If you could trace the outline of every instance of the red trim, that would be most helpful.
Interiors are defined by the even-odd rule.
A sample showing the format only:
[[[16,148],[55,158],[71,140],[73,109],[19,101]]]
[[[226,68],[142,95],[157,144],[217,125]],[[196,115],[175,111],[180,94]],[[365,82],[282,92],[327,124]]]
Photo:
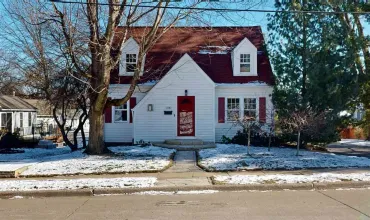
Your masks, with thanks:
[[[109,107],[105,109],[105,123],[112,123],[112,107]]]
[[[178,96],[177,99],[177,135],[180,136],[195,136],[195,96]],[[192,112],[192,133],[188,134],[180,134],[180,112]],[[187,99],[192,103],[189,105],[185,104],[181,105],[181,102],[185,100]]]
[[[130,123],[133,123],[133,119],[132,110],[136,105],[136,97],[131,97],[130,100],[130,104],[129,102],[130,106]]]
[[[218,123],[225,123],[225,98],[223,97],[219,97],[218,100]]]
[[[263,123],[267,122],[266,121],[266,98],[264,97],[260,97],[259,100],[259,121]]]

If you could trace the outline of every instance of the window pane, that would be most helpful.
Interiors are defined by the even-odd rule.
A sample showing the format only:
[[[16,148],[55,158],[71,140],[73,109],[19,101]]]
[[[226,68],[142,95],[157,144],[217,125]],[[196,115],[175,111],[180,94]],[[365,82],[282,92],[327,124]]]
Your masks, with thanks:
[[[116,106],[115,109],[127,109],[127,103],[124,104],[120,106]]]
[[[31,127],[32,125],[32,116],[30,112],[28,115],[28,126]]]
[[[128,120],[127,111],[128,110],[123,110],[121,114],[122,116],[122,121],[127,121]]]
[[[255,119],[256,115],[256,111],[250,110],[244,110],[244,116],[250,117],[254,117]]]
[[[228,98],[227,101],[227,120],[229,121],[233,121],[238,118],[240,114],[239,115],[240,109],[240,100],[237,98]]]
[[[23,126],[23,113],[20,113],[20,128],[24,127]]]
[[[256,108],[256,99],[254,98],[245,98],[244,101],[244,109],[253,110],[257,109]]]
[[[240,72],[250,72],[250,64],[242,64],[241,62],[240,67]]]
[[[2,113],[1,116],[1,128],[5,128],[6,126],[6,113]]]
[[[117,122],[127,121],[128,119],[128,114],[127,116],[128,111],[126,110],[115,110],[114,121]]]
[[[121,110],[115,110],[114,121],[122,121],[122,119]]]
[[[136,54],[126,54],[126,62],[131,63],[136,63]]]
[[[126,72],[134,72],[136,68],[136,63],[132,64],[128,63],[126,65]]]

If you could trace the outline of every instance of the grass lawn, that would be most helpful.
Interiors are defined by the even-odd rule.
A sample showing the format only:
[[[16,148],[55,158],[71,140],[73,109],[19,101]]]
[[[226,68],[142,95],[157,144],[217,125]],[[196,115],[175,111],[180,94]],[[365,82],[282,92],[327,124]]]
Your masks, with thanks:
[[[68,147],[53,149],[26,149],[24,153],[8,154],[0,154],[0,170],[11,167],[15,167],[19,164],[28,166],[28,169],[21,174],[21,176],[46,176],[65,175],[88,174],[115,173],[138,172],[153,172],[160,171],[169,166],[171,162],[170,157],[176,151],[157,147],[147,147],[125,146],[121,146],[119,147],[110,147],[109,149],[117,155],[109,156],[93,156],[87,155],[80,151],[70,152]]]
[[[199,164],[204,168],[210,171],[226,171],[249,170],[286,170],[307,169],[330,168],[349,168],[360,167],[358,168],[370,167],[370,158],[361,157],[338,155],[327,153],[315,152],[304,150],[300,150],[300,156],[295,156],[297,150],[290,148],[271,148],[271,152],[265,147],[250,147],[250,155],[247,154],[247,147],[245,146],[229,144],[217,144],[217,147],[213,149],[207,149],[199,151]]]

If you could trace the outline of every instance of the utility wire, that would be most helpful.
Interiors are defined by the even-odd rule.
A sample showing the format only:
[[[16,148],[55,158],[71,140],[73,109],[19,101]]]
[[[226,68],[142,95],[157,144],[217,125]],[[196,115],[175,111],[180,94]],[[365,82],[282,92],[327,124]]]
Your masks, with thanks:
[[[135,7],[142,8],[154,8],[152,7],[160,8],[180,10],[186,9],[187,10],[211,11],[220,12],[246,12],[269,13],[283,13],[306,14],[351,14],[370,15],[370,10],[369,12],[359,11],[309,11],[303,10],[305,11],[299,10],[277,10],[255,9],[242,9],[220,8],[212,8],[192,7],[170,6],[139,5],[135,5]],[[113,6],[121,6],[121,4],[99,3],[79,2],[75,1],[55,0],[48,0],[51,2],[66,4],[77,4],[90,5]],[[122,6],[126,6],[129,7],[134,5],[132,5],[126,4]],[[146,2],[144,3],[148,3],[150,2]],[[155,1],[152,2],[155,3]]]

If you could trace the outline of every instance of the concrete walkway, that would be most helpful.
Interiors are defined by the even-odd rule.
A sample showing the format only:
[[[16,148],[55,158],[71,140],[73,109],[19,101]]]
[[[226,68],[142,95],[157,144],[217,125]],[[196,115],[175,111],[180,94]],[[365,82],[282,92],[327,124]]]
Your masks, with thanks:
[[[196,155],[195,151],[177,151],[175,155],[174,162],[173,166],[164,172],[169,173],[176,173],[195,172],[205,172],[197,166],[196,161]]]
[[[338,142],[334,143],[328,145],[327,150],[332,153],[350,156],[357,156],[370,158],[370,142],[366,141],[353,140],[353,141],[347,140],[349,141],[347,141],[343,143]]]

